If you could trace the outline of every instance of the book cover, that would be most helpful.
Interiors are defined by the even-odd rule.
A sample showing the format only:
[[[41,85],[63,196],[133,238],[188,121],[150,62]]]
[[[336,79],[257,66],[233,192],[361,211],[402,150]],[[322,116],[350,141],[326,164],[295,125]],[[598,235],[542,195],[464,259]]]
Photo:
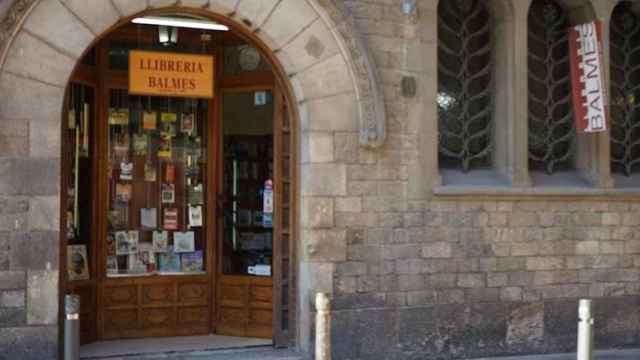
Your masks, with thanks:
[[[164,229],[170,230],[174,230],[178,229],[178,209],[176,208],[165,208],[164,211],[164,217],[163,221]]]
[[[177,253],[189,252],[193,252],[195,249],[194,236],[194,232],[188,231],[190,232],[176,232],[173,234],[174,240],[173,245],[174,243],[174,251]]]
[[[203,267],[203,254],[202,250],[192,252],[188,253],[183,253],[181,256],[182,272],[197,272],[202,271]]]
[[[181,266],[180,255],[175,253],[172,246],[168,246],[167,252],[159,254],[158,265],[159,271],[164,272],[181,272]]]

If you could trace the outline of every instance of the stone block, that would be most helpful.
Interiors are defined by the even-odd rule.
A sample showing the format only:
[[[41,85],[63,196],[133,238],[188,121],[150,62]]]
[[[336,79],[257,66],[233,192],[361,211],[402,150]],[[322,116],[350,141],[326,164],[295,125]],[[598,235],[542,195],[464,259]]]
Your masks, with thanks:
[[[309,144],[307,153],[303,151],[302,158],[302,163],[324,163],[333,162],[334,158],[334,154],[333,134],[326,132],[310,132],[308,138]]]
[[[336,212],[362,212],[362,201],[360,197],[340,197],[335,199],[335,208]]]
[[[11,349],[11,357],[8,359],[32,360],[55,359],[58,357],[58,326],[27,326],[29,327],[7,328],[0,328],[0,349]]]
[[[350,261],[362,261],[378,263],[382,260],[382,246],[354,245],[349,245],[347,251],[347,259]]]
[[[490,287],[502,287],[507,286],[508,282],[508,273],[488,273],[487,276],[487,286]]]
[[[313,7],[307,1],[291,0],[282,0],[277,5],[261,29],[269,38],[272,48],[281,48],[295,37],[299,36],[303,29],[308,28],[318,17],[318,15]],[[327,40],[336,40],[323,36]]]
[[[500,300],[506,302],[522,301],[522,288],[518,287],[506,287],[501,289],[500,290]]]
[[[347,259],[346,255],[346,232],[343,230],[307,230],[303,232],[303,241],[305,252],[305,258],[309,261],[315,262],[330,261],[344,261]]]
[[[60,124],[55,122],[45,121],[32,121],[29,131],[29,154],[34,158],[46,158],[53,155],[56,156],[61,153],[61,147]]]
[[[430,290],[424,290],[420,291],[409,291],[406,293],[408,306],[417,306],[432,305],[437,304],[437,295],[436,291]]]
[[[446,289],[444,290],[437,290],[437,298],[439,304],[460,304],[465,302],[465,294],[464,290],[458,289]]]
[[[52,325],[57,323],[58,313],[58,271],[29,271],[27,285],[27,323],[30,325]]]
[[[21,271],[0,271],[0,289],[24,289],[26,286],[26,279],[25,272]]]
[[[599,245],[599,241],[578,241],[576,244],[576,252],[574,252],[578,255],[596,255],[600,253]]]
[[[299,82],[304,99],[308,101],[315,99],[328,97],[349,92],[353,90],[353,82],[344,58],[341,54],[337,54],[314,65],[295,75],[293,78]],[[312,116],[311,109],[309,109],[311,118]]]
[[[403,291],[408,291],[423,290],[425,287],[424,276],[419,274],[402,274],[397,276],[398,284],[398,290]]]
[[[383,258],[387,260],[406,259],[417,259],[420,255],[421,245],[411,244],[409,245],[393,245],[385,246],[383,252]]]
[[[0,307],[25,307],[25,290],[10,290],[8,291],[4,291],[0,292]]]
[[[138,0],[113,0],[114,5],[116,6],[120,14],[124,16],[129,16],[142,11],[147,8],[147,2]]]
[[[80,57],[95,38],[95,35],[74,15],[58,1],[52,0],[46,0],[40,2],[27,18],[24,27],[27,30],[50,43],[57,49],[63,49],[72,57],[76,59]]]
[[[64,88],[50,85],[14,75],[4,72],[0,77],[0,91],[3,95],[0,99],[0,119],[27,119],[31,121],[29,127],[40,126],[40,122],[57,124],[56,132],[60,133],[61,110],[63,102],[64,92]],[[59,152],[48,156],[59,156]]]
[[[303,130],[328,131],[358,131],[358,110],[356,96],[352,93],[346,93],[310,100],[305,103],[308,111],[309,118],[306,129],[303,124]]]
[[[558,284],[563,284],[574,283],[578,282],[578,271],[574,270],[559,270],[555,271],[536,271],[534,274],[534,286],[540,286]]]
[[[0,152],[3,156],[16,157],[29,155],[29,120],[18,120],[14,119],[12,120],[8,120],[0,121]]]
[[[151,7],[158,8],[170,6],[177,4],[179,1],[182,6],[182,1],[176,0],[148,0],[149,6]],[[191,4],[192,6],[194,5],[198,5],[202,6],[206,5],[206,1],[203,5],[202,1],[195,1],[195,4]]]
[[[214,12],[225,15],[229,14],[234,12],[240,0],[209,0],[209,9]]]
[[[311,228],[332,227],[334,224],[334,206],[332,198],[318,197],[303,197],[302,202],[302,223],[304,227]]]
[[[46,197],[37,196],[29,199],[29,229],[37,231],[59,231],[60,205],[59,197],[56,196]]]
[[[382,309],[368,309],[361,311],[350,311],[335,313],[332,319],[331,328],[332,358],[336,359],[341,358],[372,358],[386,353],[392,349],[397,342],[398,337],[396,327],[396,312],[392,310]]]
[[[19,327],[25,325],[25,311],[24,307],[4,307],[0,309],[0,324],[2,324],[2,327]]]
[[[356,163],[359,161],[360,147],[359,141],[358,134],[354,132],[339,132],[334,135],[334,158],[336,162],[347,163]]]
[[[538,249],[541,247],[539,243],[533,242],[514,242],[511,246],[511,256],[530,256],[538,254]]]
[[[351,276],[341,277],[343,276],[334,278],[334,285],[335,291],[339,294],[350,294],[356,292],[357,281],[357,277]]]
[[[363,262],[356,262],[349,261],[345,262],[341,262],[336,264],[336,273],[340,275],[362,275],[367,273],[367,264]]]
[[[347,191],[346,186],[346,166],[339,164],[309,164],[307,165],[302,165],[302,195],[319,196],[345,196]]]
[[[564,268],[565,264],[563,257],[531,257],[526,259],[526,270],[549,270],[560,269]]]
[[[336,212],[335,216],[336,222],[336,227],[345,227],[349,228],[358,227],[372,227],[378,225],[378,218],[376,213],[360,212]]]
[[[97,1],[99,2],[82,0],[62,0],[70,9],[75,14],[82,19],[85,24],[90,27],[94,34],[99,35],[115,24],[120,19],[120,14],[110,1]],[[174,0],[175,3],[178,0]]]
[[[456,288],[456,274],[434,274],[426,276],[425,283],[426,288],[431,288],[435,289],[444,288]]]
[[[278,0],[264,0],[259,2],[249,1],[240,1],[235,9],[234,17],[249,28],[254,29],[260,28],[272,11],[273,8],[278,4]]]
[[[16,37],[10,48],[5,65],[4,69],[13,73],[29,78],[37,79],[50,84],[61,86],[65,86],[69,76],[75,64],[75,60],[53,48],[47,43],[26,32],[20,32]]]
[[[557,285],[544,287],[539,289],[543,298],[546,299],[571,298],[576,298],[588,296],[588,286],[584,285],[570,284],[568,285]]]
[[[207,0],[180,0],[180,5],[183,6],[199,8],[205,8],[213,1]]]
[[[277,53],[277,55],[289,73],[294,74],[300,72],[316,63],[324,60],[338,53],[339,49],[336,41],[333,35],[321,19],[317,19],[307,28],[300,32],[301,28],[295,30],[290,34],[286,34],[286,36],[295,36],[290,42],[285,44]],[[265,26],[272,26],[270,20]],[[268,35],[272,36],[270,32]]]
[[[481,273],[459,273],[457,279],[457,286],[461,288],[481,288],[486,286],[485,275]]]
[[[517,345],[524,345],[532,347],[537,347],[544,341],[544,303],[534,303],[532,304],[519,304],[514,306],[510,311],[509,320],[508,320],[506,341],[508,345],[512,346]]]
[[[37,232],[21,233],[14,237],[11,249],[11,263],[10,265],[12,270],[45,270],[58,269],[59,264],[59,232],[48,231],[46,232]]]
[[[421,251],[423,258],[450,258],[452,255],[452,248],[451,243],[447,242],[435,242],[431,243],[427,243],[423,244]]]

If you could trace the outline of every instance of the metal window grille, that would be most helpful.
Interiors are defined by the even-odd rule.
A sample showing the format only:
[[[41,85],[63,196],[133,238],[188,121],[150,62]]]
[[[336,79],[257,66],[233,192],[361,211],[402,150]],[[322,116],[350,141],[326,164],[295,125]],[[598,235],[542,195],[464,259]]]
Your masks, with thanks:
[[[545,170],[549,175],[559,170],[570,168],[573,161],[576,136],[572,110],[568,34],[569,25],[566,11],[555,0],[534,0],[530,8],[528,18],[528,102],[529,106],[528,123],[528,150],[531,170]]]
[[[633,11],[629,2],[621,2],[615,9],[612,16],[610,38],[611,84],[611,99],[610,104],[611,120],[611,168],[613,172],[620,173],[629,176],[634,172],[638,172],[640,161],[640,103],[637,99],[640,87],[640,22],[637,16]]]
[[[492,78],[493,64],[493,57],[491,39],[491,21],[485,0],[449,0],[440,2],[438,9],[438,92],[437,96],[439,135],[439,159],[442,167],[457,168],[465,172],[473,168],[486,167],[490,165],[493,148],[493,124],[492,120],[493,104]]]

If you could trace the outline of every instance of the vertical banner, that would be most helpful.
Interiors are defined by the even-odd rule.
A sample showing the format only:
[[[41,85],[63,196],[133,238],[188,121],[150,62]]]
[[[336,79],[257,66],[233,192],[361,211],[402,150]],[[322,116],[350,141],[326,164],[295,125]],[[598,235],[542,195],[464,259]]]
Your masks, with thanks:
[[[601,132],[608,130],[607,105],[607,94],[604,64],[602,50],[602,24],[599,20],[569,28],[569,37],[571,72],[574,113],[575,113],[576,128],[578,132]]]

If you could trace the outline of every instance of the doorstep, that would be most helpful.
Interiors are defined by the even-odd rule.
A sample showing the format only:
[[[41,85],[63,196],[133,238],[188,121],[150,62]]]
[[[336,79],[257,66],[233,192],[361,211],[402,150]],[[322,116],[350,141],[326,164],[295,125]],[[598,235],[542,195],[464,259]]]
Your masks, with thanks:
[[[293,352],[273,349],[271,340],[213,335],[205,336],[170,337],[158,338],[128,339],[96,342],[82,346],[80,350],[80,358],[84,360],[155,359],[191,359],[216,358],[225,359],[232,355],[232,359],[250,359],[256,354],[260,354],[260,358],[273,359],[298,359],[294,357],[282,357],[286,356],[295,356]]]

